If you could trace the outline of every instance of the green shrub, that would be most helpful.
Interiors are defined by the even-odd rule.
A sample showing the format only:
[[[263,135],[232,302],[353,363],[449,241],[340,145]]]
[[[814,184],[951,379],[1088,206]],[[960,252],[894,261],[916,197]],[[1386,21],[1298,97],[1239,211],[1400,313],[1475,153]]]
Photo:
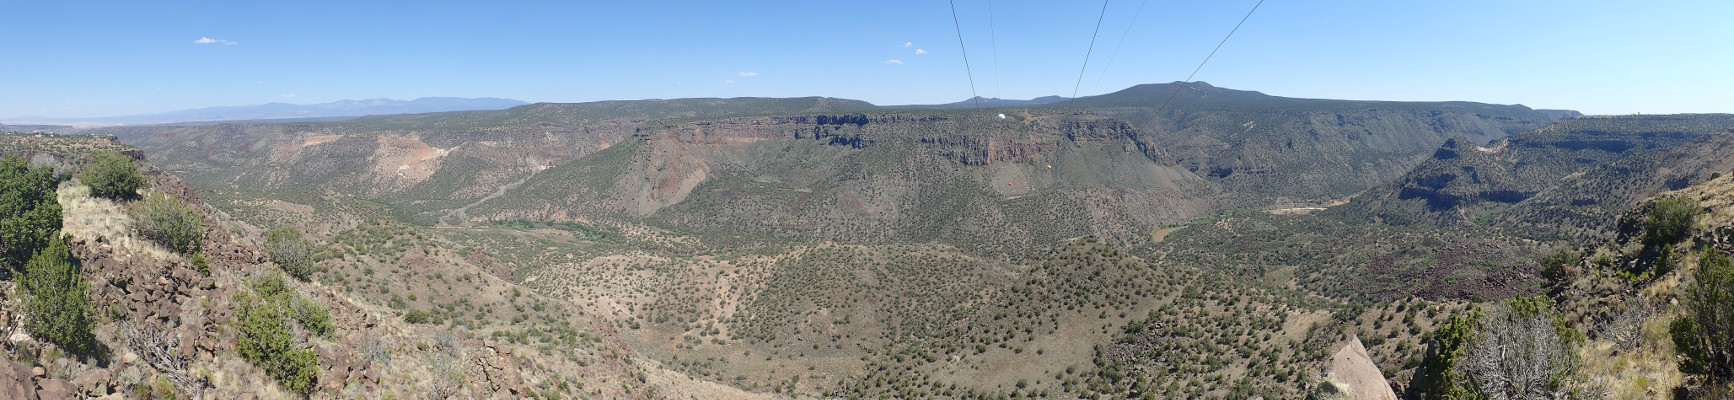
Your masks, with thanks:
[[[33,335],[74,354],[91,354],[97,347],[92,333],[94,309],[88,295],[89,285],[79,268],[71,263],[71,257],[64,239],[55,238],[28,262],[23,279],[19,283],[25,294],[23,307],[26,315],[25,328]]]
[[[1673,271],[1678,261],[1673,252],[1672,246],[1664,245],[1659,247],[1652,263],[1651,276],[1657,276],[1664,275]]]
[[[132,210],[132,216],[135,221],[135,229],[142,237],[160,244],[178,253],[191,254],[198,251],[205,231],[201,215],[196,209],[177,198],[160,193],[151,193],[143,202],[136,204]]]
[[[1582,258],[1578,253],[1568,250],[1562,250],[1556,253],[1543,257],[1540,261],[1541,266],[1540,274],[1547,282],[1550,287],[1561,290],[1570,283],[1573,277],[1570,269],[1580,263]]]
[[[273,262],[277,263],[285,272],[299,280],[305,281],[309,280],[313,272],[312,245],[304,239],[300,232],[292,228],[285,227],[271,231],[267,236],[265,247]]]
[[[1462,313],[1453,315],[1437,329],[1428,341],[1428,349],[1422,367],[1417,371],[1410,389],[1409,397],[1427,399],[1462,399],[1472,396],[1462,385],[1467,379],[1458,372],[1455,367],[1464,354],[1466,348],[1473,335],[1483,313],[1478,309],[1471,309]]]
[[[1409,398],[1434,399],[1534,398],[1554,393],[1566,393],[1577,399],[1585,388],[1579,369],[1581,362],[1574,347],[1585,339],[1562,315],[1553,310],[1547,297],[1519,298],[1504,300],[1487,310],[1471,310],[1453,317],[1439,328],[1429,342],[1429,351],[1411,386]]]
[[[92,160],[83,170],[80,176],[80,180],[91,189],[91,195],[113,199],[124,199],[137,198],[139,190],[145,188],[147,183],[131,157],[112,152],[104,152],[93,155]]]
[[[329,308],[308,299],[297,297],[292,302],[293,315],[296,321],[309,331],[317,335],[328,337],[335,331],[335,325],[331,322]]]
[[[195,253],[190,257],[189,262],[195,266],[202,276],[211,277],[211,271],[209,263],[205,256],[201,253]]]
[[[286,389],[298,393],[306,394],[313,390],[318,371],[317,360],[308,344],[295,341],[291,329],[291,322],[320,336],[329,336],[334,328],[326,308],[300,296],[278,275],[266,275],[255,279],[251,284],[252,292],[240,291],[235,293],[237,333],[239,337],[235,348],[242,358],[263,369]]]
[[[317,372],[317,361],[311,349],[304,344],[295,341],[289,329],[288,320],[283,314],[282,308],[270,305],[265,301],[243,292],[237,292],[235,298],[237,310],[236,319],[238,338],[235,349],[243,359],[261,368],[287,390],[298,393],[308,393],[313,387]]]
[[[1685,197],[1660,200],[1656,202],[1646,219],[1644,225],[1643,244],[1647,247],[1670,245],[1677,243],[1686,237],[1701,209],[1697,200]]]
[[[302,296],[289,287],[282,277],[274,274],[269,274],[258,277],[254,280],[251,286],[258,295],[272,304],[287,309],[288,315],[304,328],[317,335],[328,336],[333,332],[334,326],[330,320],[329,311],[326,307]]]
[[[57,236],[62,226],[61,208],[54,192],[57,182],[52,168],[46,167],[30,168],[24,159],[12,156],[0,157],[0,265],[5,271],[22,272],[25,264],[41,249]]]
[[[429,323],[431,318],[431,313],[427,311],[416,309],[408,311],[404,315],[404,321],[408,323],[416,324]]]
[[[1700,262],[1700,266],[1694,274],[1694,281],[1685,287],[1683,298],[1688,313],[1672,322],[1670,328],[1676,351],[1680,355],[1679,368],[1682,372],[1703,376],[1714,382],[1728,382],[1734,378],[1734,261],[1720,251],[1709,249]]]

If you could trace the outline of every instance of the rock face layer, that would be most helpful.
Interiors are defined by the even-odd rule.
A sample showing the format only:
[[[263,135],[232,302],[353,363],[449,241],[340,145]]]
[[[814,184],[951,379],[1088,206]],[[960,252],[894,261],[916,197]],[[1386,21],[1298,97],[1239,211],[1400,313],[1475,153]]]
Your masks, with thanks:
[[[1324,371],[1325,379],[1308,398],[1317,399],[1380,400],[1396,400],[1397,397],[1378,368],[1371,360],[1363,344],[1355,337],[1332,357]]]

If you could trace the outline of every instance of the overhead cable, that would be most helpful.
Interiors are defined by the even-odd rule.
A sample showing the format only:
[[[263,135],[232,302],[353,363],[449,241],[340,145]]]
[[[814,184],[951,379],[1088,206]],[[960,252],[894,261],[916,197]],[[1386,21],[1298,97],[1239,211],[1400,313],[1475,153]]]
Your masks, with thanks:
[[[1109,2],[1108,0],[1105,0],[1095,28],[1093,32],[1089,47],[1087,49],[1086,55],[1070,101],[1070,105],[1075,109],[1075,103],[1078,91],[1085,73],[1090,55],[1093,51],[1093,44],[1096,39],[1098,33]]]
[[[966,68],[966,75],[968,77],[972,95],[972,100],[974,100],[976,108],[980,108],[979,101],[979,96],[976,91],[973,81],[973,74],[969,66],[967,55],[967,51],[961,33],[960,23],[958,21],[955,6],[955,0],[947,0],[950,3],[952,15],[954,20],[954,27],[957,33],[959,39],[960,49],[962,53]]]
[[[1185,86],[1185,83],[1189,83],[1193,78],[1202,68],[1222,47],[1232,36],[1262,4],[1265,0],[1260,0],[1224,38],[1200,64],[1195,69],[1187,78],[1178,85],[1168,99],[1157,108],[1157,113],[1166,107]]]

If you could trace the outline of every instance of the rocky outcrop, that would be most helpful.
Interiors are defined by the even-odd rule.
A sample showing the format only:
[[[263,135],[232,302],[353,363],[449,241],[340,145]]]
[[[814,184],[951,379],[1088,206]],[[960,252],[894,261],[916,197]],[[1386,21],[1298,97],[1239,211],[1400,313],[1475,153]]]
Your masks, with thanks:
[[[1323,372],[1324,380],[1316,385],[1308,398],[1322,400],[1333,399],[1352,400],[1396,400],[1397,396],[1378,368],[1371,360],[1365,348],[1358,337],[1351,337],[1350,341],[1331,357]]]
[[[7,360],[0,367],[0,398],[22,400],[32,400],[37,399],[35,378],[28,367],[23,364]]]
[[[733,118],[665,126],[661,129],[677,141],[693,145],[727,145],[769,140],[812,140],[859,149],[885,142],[912,142],[933,150],[962,165],[988,165],[998,162],[1030,163],[1065,144],[1130,140],[1138,150],[1158,164],[1173,166],[1176,160],[1151,139],[1123,121],[1091,115],[1067,115],[1035,116],[1023,123],[1010,123],[999,120],[956,119],[930,115],[908,114],[823,114],[817,115]]]

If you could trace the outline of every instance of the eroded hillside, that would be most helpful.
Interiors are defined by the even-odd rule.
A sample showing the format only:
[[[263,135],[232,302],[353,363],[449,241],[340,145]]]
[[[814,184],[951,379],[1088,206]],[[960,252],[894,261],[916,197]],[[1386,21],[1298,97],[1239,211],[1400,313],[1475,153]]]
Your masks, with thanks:
[[[4,300],[6,358],[0,394],[12,399],[108,397],[159,398],[310,397],[325,398],[463,397],[467,398],[582,397],[659,398],[658,390],[737,398],[751,395],[670,372],[636,356],[610,327],[563,300],[541,296],[456,256],[440,257],[448,247],[417,240],[414,232],[370,230],[319,257],[319,275],[307,281],[293,279],[260,244],[266,242],[262,230],[202,203],[190,188],[144,161],[139,151],[102,137],[0,135],[0,154],[23,157],[63,181],[53,189],[64,218],[66,262],[73,263],[88,296],[89,343],[60,341],[16,322],[37,320],[41,311],[28,305],[46,289],[30,289],[36,261],[28,267],[10,265]],[[192,207],[204,232],[192,253],[170,250],[141,231],[140,207],[161,194]],[[95,152],[121,153],[147,177],[143,200],[96,197],[80,179]],[[263,348],[247,346],[260,335],[288,341]],[[264,312],[279,302],[292,318]],[[264,363],[269,359],[297,360],[287,364]]]
[[[1430,341],[1465,324],[1458,318],[1515,298],[1559,293],[1544,270],[1554,255],[1583,244],[1495,222],[1561,190],[1554,183],[1625,171],[1638,180],[1596,193],[1612,215],[1573,221],[1584,231],[1630,230],[1615,220],[1658,191],[1706,181],[1718,170],[1719,135],[1699,131],[1717,121],[1700,117],[1577,118],[1535,131],[1562,113],[1471,103],[1399,103],[1291,99],[1189,84],[1169,109],[1147,100],[1176,86],[1154,86],[1078,101],[1085,108],[1045,107],[968,110],[830,108],[823,99],[715,100],[528,106],[496,112],[388,116],[342,123],[145,128],[128,137],[189,181],[200,197],[234,220],[253,244],[282,227],[306,233],[315,260],[308,285],[349,303],[359,313],[412,338],[446,332],[510,351],[529,390],[497,392],[486,376],[466,374],[456,387],[471,396],[699,397],[784,396],[935,398],[1041,397],[1301,398],[1320,383],[1333,355],[1356,343],[1393,392],[1424,396],[1434,375]],[[1371,197],[1428,209],[1409,220],[1343,217]],[[1350,205],[1308,214],[1368,189]],[[407,362],[432,372],[441,365],[429,359]]]
[[[1605,223],[1652,194],[1708,180],[1711,175],[1734,169],[1734,161],[1723,155],[1734,150],[1733,116],[1725,114],[1665,116],[1583,117],[1562,120],[1542,129],[1520,133],[1480,147],[1465,139],[1450,141],[1402,179],[1374,189],[1331,214],[1398,225],[1429,224],[1444,226],[1508,226],[1544,236],[1581,240],[1604,237],[1611,232]]]

